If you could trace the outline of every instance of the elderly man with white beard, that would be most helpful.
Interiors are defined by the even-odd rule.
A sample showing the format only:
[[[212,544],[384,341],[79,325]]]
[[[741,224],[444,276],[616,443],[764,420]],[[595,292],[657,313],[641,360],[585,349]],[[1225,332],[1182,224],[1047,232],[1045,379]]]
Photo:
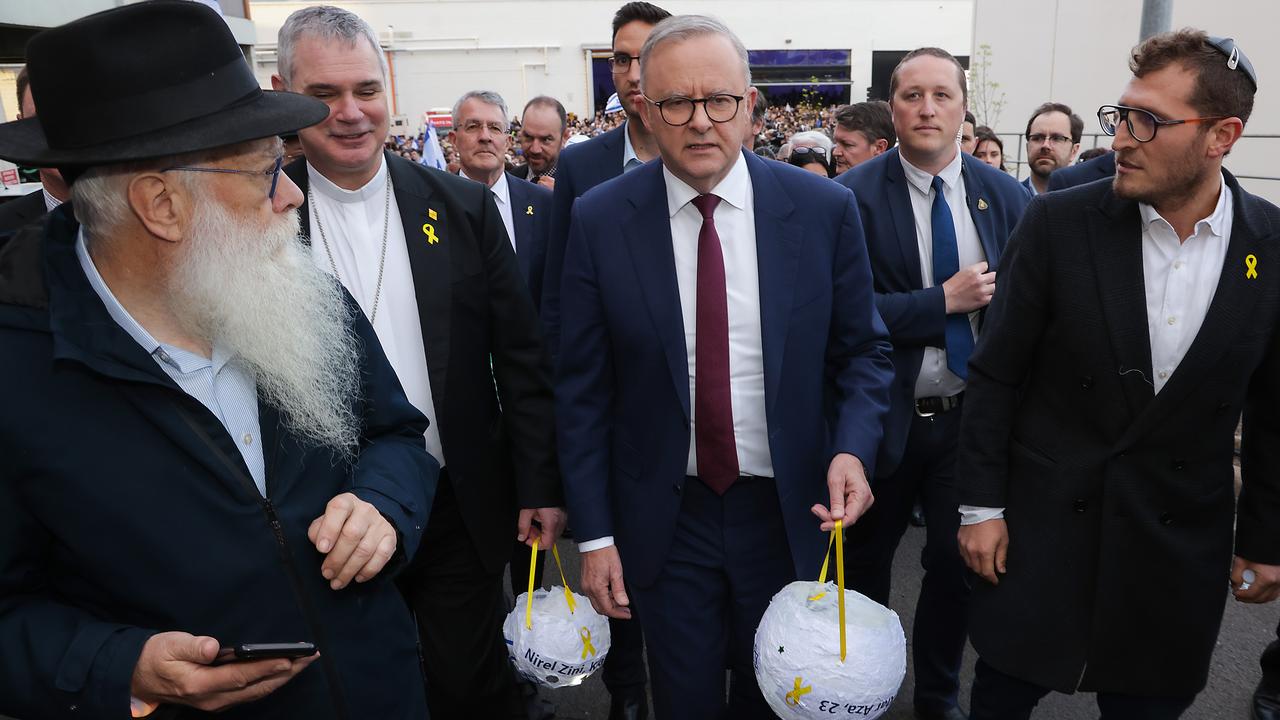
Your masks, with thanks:
[[[298,237],[302,193],[283,173],[280,134],[320,121],[328,113],[323,103],[302,96],[261,91],[224,21],[199,3],[164,0],[109,10],[42,33],[29,43],[29,66],[41,114],[33,119],[0,125],[0,156],[36,166],[60,166],[72,184],[72,202],[16,234],[0,253],[0,453],[0,714],[22,717],[200,717],[213,710],[228,718],[425,718],[427,711],[412,618],[392,578],[413,557],[429,515],[439,466],[423,447],[427,419],[409,403],[367,320],[338,283],[315,267]],[[285,644],[256,656],[250,644]]]

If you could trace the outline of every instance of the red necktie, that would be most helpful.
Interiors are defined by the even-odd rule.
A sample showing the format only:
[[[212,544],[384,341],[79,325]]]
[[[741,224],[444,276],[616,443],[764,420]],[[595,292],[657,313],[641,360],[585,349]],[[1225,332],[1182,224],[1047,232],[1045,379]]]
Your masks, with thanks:
[[[696,197],[692,202],[702,215],[703,221],[698,237],[696,302],[695,401],[694,413],[696,457],[698,477],[716,493],[723,495],[737,478],[739,473],[734,435],[730,380],[727,298],[724,263],[720,241],[714,223],[714,211],[720,201],[719,197],[707,194]]]

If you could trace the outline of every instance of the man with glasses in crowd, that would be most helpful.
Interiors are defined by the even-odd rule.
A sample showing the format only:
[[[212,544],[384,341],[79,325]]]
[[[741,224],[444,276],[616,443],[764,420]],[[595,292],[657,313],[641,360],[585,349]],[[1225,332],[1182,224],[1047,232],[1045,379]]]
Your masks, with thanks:
[[[1148,38],[1130,53],[1132,76],[1117,104],[1099,109],[1102,131],[1113,135],[1117,175],[1113,180],[1035,197],[1013,238],[970,370],[960,448],[960,500],[969,507],[958,539],[967,564],[978,575],[972,597],[971,641],[979,653],[970,714],[976,720],[1025,718],[1048,692],[1095,691],[1102,718],[1177,718],[1205,685],[1226,598],[1225,583],[1238,602],[1271,602],[1280,588],[1280,424],[1274,411],[1280,395],[1280,209],[1245,191],[1221,164],[1241,135],[1252,110],[1258,79],[1243,51],[1230,40],[1188,29]],[[1233,435],[1243,412],[1242,489],[1236,506],[1233,483]]]
[[[820,530],[854,522],[872,501],[866,479],[874,465],[892,372],[885,329],[875,309],[866,252],[852,195],[824,178],[756,156],[742,147],[757,96],[741,42],[718,20],[679,15],[654,27],[641,52],[644,117],[663,159],[603,184],[575,204],[564,271],[561,350],[557,392],[559,446],[576,537],[582,549],[582,586],[597,610],[615,618],[640,617],[644,625],[657,714],[660,718],[773,718],[755,682],[752,660],[753,634],[772,596],[791,580],[816,575],[827,544]],[[725,667],[732,673],[726,710]]]
[[[302,192],[281,171],[283,134],[324,119],[325,104],[296,94],[262,92],[223,18],[196,2],[127,4],[38,34],[27,47],[39,116],[0,126],[0,156],[34,166],[62,166],[74,204],[53,209],[45,223],[25,227],[0,251],[0,340],[4,348],[4,411],[0,421],[0,649],[0,712],[22,718],[184,716],[225,710],[224,718],[423,718],[427,711],[412,618],[392,579],[415,555],[430,511],[439,466],[422,447],[427,420],[409,403],[371,327],[342,287],[313,266],[297,235]],[[310,641],[320,653],[252,660],[220,657],[220,645]]]
[[[1083,120],[1072,112],[1070,107],[1060,103],[1046,102],[1035,110],[1029,119],[1025,135],[1030,175],[1021,182],[1033,196],[1047,192],[1051,173],[1072,164],[1079,150],[1083,129]]]

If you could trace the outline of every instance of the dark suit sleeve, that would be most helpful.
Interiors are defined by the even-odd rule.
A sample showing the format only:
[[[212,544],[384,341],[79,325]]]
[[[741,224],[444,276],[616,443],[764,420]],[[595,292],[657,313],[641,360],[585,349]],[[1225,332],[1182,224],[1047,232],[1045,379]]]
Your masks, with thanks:
[[[129,718],[130,682],[144,643],[159,630],[101,621],[91,613],[59,602],[55,594],[48,589],[44,575],[55,547],[55,540],[23,504],[16,481],[0,471],[0,671],[0,713],[31,719],[74,716],[89,718]]]
[[[868,477],[873,477],[877,449],[883,434],[883,420],[889,409],[889,389],[893,376],[888,333],[876,307],[865,239],[854,196],[849,195],[844,214],[834,262],[834,304],[826,364],[833,376],[836,394],[832,427],[832,454],[846,452],[854,455],[862,461]]]
[[[1243,431],[1241,445],[1241,466],[1242,486],[1237,507],[1236,554],[1252,562],[1280,565],[1280,525],[1276,520],[1280,515],[1280,418],[1275,411],[1280,397],[1280,330],[1273,330],[1270,349],[1251,379],[1243,414]]]
[[[999,270],[1000,286],[986,312],[984,326],[970,361],[959,443],[959,465],[956,475],[960,504],[984,507],[1005,507],[1008,478],[1008,448],[1013,432],[1020,388],[1029,372],[1049,317],[1049,241],[1045,236],[1046,216],[1044,197],[1036,197],[1011,236]]]
[[[562,162],[557,171],[553,193],[552,212],[548,238],[545,267],[542,282],[542,296],[539,309],[544,329],[548,353],[555,368],[558,362],[561,332],[561,283],[572,208],[577,195],[572,169],[572,162]]]
[[[907,292],[875,293],[875,302],[878,310],[894,344],[902,346],[919,346],[942,347],[945,343],[946,311],[945,294],[941,285]]]
[[[550,369],[538,317],[492,194],[481,186],[483,208],[478,237],[488,292],[490,347],[493,373],[502,410],[514,470],[518,504],[522,508],[561,507],[564,501],[555,455],[554,406]]]
[[[573,214],[563,276],[564,324],[564,343],[558,366],[556,394],[559,446],[571,521],[577,541],[582,542],[612,535],[612,507],[609,493],[611,437],[610,410],[614,397],[612,353],[592,255],[576,207]]]
[[[363,374],[364,407],[363,426],[358,461],[349,491],[372,505],[395,526],[399,534],[396,556],[383,571],[382,576],[391,577],[415,554],[428,519],[439,476],[440,465],[425,449],[423,435],[428,425],[428,419],[410,403],[369,322],[348,295],[348,301],[355,309],[355,330],[366,350]]]

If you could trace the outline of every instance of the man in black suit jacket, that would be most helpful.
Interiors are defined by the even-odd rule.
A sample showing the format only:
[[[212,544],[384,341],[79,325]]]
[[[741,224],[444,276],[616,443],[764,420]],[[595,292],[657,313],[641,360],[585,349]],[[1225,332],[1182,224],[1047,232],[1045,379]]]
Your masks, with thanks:
[[[518,140],[526,163],[510,172],[517,177],[553,190],[560,155],[569,137],[567,113],[563,105],[553,97],[543,95],[532,98],[526,105],[521,114]]]
[[[1221,166],[1249,117],[1257,84],[1248,61],[1232,42],[1187,30],[1153,36],[1132,51],[1132,77],[1117,105],[1102,109],[1103,130],[1113,134],[1118,174],[1113,183],[1096,183],[1035,198],[1014,235],[971,367],[960,449],[961,500],[985,516],[961,527],[960,542],[967,564],[986,580],[974,583],[970,637],[980,656],[972,696],[972,719],[1024,718],[1049,691],[1096,690],[1102,718],[1177,718],[1204,686],[1222,615],[1227,577],[1237,602],[1268,602],[1280,593],[1280,426],[1275,414],[1280,381],[1280,209],[1248,193]],[[1242,491],[1235,508],[1232,460],[1235,428],[1243,410]]]
[[[374,31],[354,14],[334,8],[314,7],[296,11],[280,29],[280,73],[272,84],[325,100],[331,106],[328,120],[299,134],[306,157],[285,170],[308,196],[300,212],[303,230],[312,240],[313,260],[339,277],[368,314],[411,401],[431,419],[439,434],[426,433],[427,448],[440,459],[441,477],[422,548],[402,583],[418,619],[432,715],[439,718],[523,717],[526,713],[507,659],[500,626],[507,611],[502,579],[514,539],[553,543],[564,524],[563,498],[555,460],[553,405],[549,367],[535,310],[492,194],[485,186],[383,153],[389,122],[385,72]]]
[[[1113,152],[1109,152],[1101,156],[1054,171],[1050,176],[1048,186],[1049,191],[1059,190],[1095,181],[1100,179],[1113,177],[1116,173],[1115,156]]]
[[[958,707],[959,673],[964,648],[968,590],[966,572],[954,542],[959,523],[953,473],[961,404],[964,400],[963,368],[980,315],[995,288],[994,273],[1007,239],[1027,203],[1027,195],[1014,179],[961,151],[955,139],[965,115],[966,92],[963,69],[951,55],[934,47],[909,53],[890,76],[891,109],[899,146],[859,165],[836,179],[854,191],[868,244],[878,309],[890,332],[895,375],[873,491],[877,502],[853,530],[847,562],[851,587],[881,603],[888,604],[893,556],[907,525],[914,499],[919,495],[927,521],[926,571],[914,622],[915,712],[923,720],[964,717]],[[939,260],[946,248],[952,254],[949,268]]]
[[[68,199],[71,191],[57,169],[43,167],[39,172],[42,188],[42,192],[34,192],[0,205],[0,245],[11,234],[28,223],[42,217],[55,207]],[[16,83],[16,89],[20,104],[18,119],[36,117],[36,109],[26,67],[24,66],[19,72]]]

